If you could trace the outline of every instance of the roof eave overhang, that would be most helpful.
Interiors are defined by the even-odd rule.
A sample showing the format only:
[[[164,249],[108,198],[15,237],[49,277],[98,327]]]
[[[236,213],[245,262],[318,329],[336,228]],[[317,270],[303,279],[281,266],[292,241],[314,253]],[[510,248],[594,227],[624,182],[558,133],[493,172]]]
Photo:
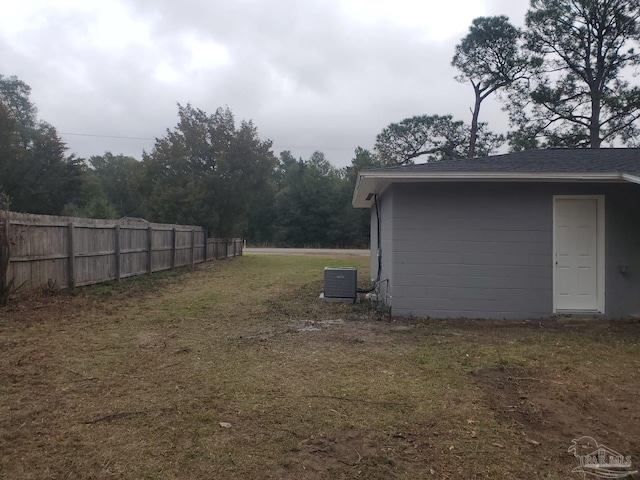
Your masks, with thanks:
[[[390,185],[400,183],[470,182],[556,182],[579,183],[623,183],[628,182],[640,184],[640,176],[616,172],[595,173],[591,172],[550,172],[542,173],[520,172],[412,172],[366,171],[359,174],[352,200],[352,205],[357,208],[370,208],[374,201],[374,196],[382,194]]]
[[[640,176],[623,173],[621,176],[625,181],[633,183],[638,184],[640,185]]]

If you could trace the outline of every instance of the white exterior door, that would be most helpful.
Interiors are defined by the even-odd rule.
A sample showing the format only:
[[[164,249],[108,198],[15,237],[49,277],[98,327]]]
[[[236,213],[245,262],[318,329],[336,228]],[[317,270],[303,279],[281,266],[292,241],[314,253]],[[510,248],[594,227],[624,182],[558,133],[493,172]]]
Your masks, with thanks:
[[[554,310],[558,312],[567,311],[604,312],[604,197],[570,197],[556,196],[554,200]]]

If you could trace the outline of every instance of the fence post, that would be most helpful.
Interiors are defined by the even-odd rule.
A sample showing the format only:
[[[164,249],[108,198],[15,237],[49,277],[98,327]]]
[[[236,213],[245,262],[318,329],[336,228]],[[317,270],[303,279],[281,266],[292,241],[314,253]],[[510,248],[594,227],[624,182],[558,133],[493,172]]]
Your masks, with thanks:
[[[203,257],[203,263],[206,263],[207,261],[207,232],[205,229],[203,232],[204,243]]]
[[[120,238],[120,225],[116,224],[114,231],[115,253],[115,271],[116,281],[120,282],[121,278],[121,269]]]
[[[190,268],[194,269],[195,261],[195,230],[191,229],[191,247]]]
[[[74,230],[74,224],[69,222],[68,227],[68,265],[69,287],[74,289],[75,283],[75,253]]]
[[[176,228],[172,228],[172,245],[171,270],[175,269],[176,260],[177,240],[177,235]]]
[[[8,208],[8,206],[5,206],[5,210],[0,209],[0,218],[3,222],[2,227],[2,233],[0,233],[0,305],[6,304],[8,302],[9,296],[13,287],[13,280],[8,280],[9,276],[8,272],[11,264],[11,247],[10,222]]]
[[[152,236],[153,230],[152,226],[149,226],[147,230],[148,234],[148,243],[147,247],[148,253],[148,258],[147,273],[150,274],[152,273]]]

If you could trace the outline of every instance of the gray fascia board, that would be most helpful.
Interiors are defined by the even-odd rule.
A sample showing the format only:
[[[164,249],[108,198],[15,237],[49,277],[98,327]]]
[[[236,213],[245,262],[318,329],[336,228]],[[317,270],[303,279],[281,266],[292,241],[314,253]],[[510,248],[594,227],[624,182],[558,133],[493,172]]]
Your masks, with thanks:
[[[640,178],[639,176],[625,173],[623,173],[622,176],[623,179],[627,181],[632,183],[639,184],[640,186]]]
[[[570,183],[585,182],[591,183],[604,182],[618,182],[622,183],[626,181],[640,184],[640,177],[616,172],[411,172],[367,171],[359,174],[351,204],[356,208],[370,208],[373,203],[372,199],[365,199],[370,194],[381,194],[391,183],[442,182],[566,182]]]

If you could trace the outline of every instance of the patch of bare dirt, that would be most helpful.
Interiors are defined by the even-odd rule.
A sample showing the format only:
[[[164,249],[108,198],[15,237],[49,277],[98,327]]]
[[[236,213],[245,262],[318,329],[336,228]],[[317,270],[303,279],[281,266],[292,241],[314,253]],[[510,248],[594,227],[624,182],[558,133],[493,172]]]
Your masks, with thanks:
[[[300,441],[282,458],[283,474],[286,472],[287,477],[340,479],[345,478],[388,478],[390,472],[394,467],[393,462],[383,458],[380,449],[372,439],[367,439],[359,430],[335,430],[325,433],[319,433]],[[385,471],[384,475],[380,470],[381,462]]]
[[[484,398],[502,429],[508,432],[512,442],[516,442],[523,459],[535,457],[537,463],[543,465],[550,471],[567,472],[577,465],[578,460],[566,454],[572,440],[584,436],[594,437],[599,443],[640,460],[640,445],[636,442],[640,431],[640,412],[631,406],[636,405],[640,396],[640,384],[636,381],[625,381],[613,374],[595,378],[580,378],[570,372],[563,373],[545,369],[534,370],[517,365],[509,366],[500,365],[475,372],[473,379],[484,391]]]

